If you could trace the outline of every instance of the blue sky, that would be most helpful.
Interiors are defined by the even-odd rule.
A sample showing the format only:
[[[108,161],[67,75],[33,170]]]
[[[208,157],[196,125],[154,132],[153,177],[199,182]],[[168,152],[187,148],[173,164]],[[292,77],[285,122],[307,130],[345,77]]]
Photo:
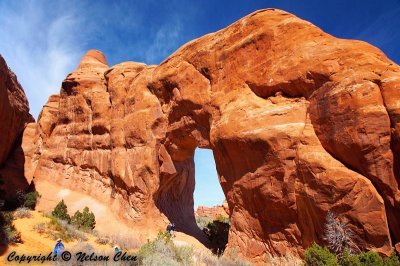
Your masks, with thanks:
[[[36,118],[50,94],[58,93],[62,81],[68,73],[74,70],[80,59],[88,49],[99,49],[105,54],[110,65],[126,61],[138,61],[150,64],[157,64],[186,42],[203,35],[223,28],[257,9],[273,7],[288,11],[313,23],[332,35],[343,38],[364,40],[380,48],[390,59],[400,64],[400,0],[338,0],[330,1],[310,0],[203,0],[191,1],[187,0],[109,1],[88,1],[78,0],[58,1],[0,0],[0,51],[24,88],[29,100],[32,113]],[[197,186],[195,196],[195,205],[212,205],[221,202],[223,197],[220,191],[206,197],[199,195],[200,191],[207,191],[207,187],[219,189],[211,151],[198,150],[195,157]]]

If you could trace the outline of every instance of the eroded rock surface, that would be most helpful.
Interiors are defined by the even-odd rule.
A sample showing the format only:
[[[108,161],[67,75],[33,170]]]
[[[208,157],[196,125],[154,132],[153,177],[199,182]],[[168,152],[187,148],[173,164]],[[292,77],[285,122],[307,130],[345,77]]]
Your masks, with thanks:
[[[355,234],[355,242],[363,249],[373,249],[386,254],[400,239],[399,157],[400,152],[400,68],[375,47],[360,41],[337,39],[309,23],[281,10],[269,9],[255,12],[222,30],[187,43],[158,66],[127,62],[109,68],[103,55],[97,51],[89,51],[76,70],[65,79],[59,96],[52,96],[43,111],[36,126],[37,137],[34,158],[39,158],[29,165],[37,183],[44,179],[86,193],[106,203],[134,226],[150,224],[165,225],[167,218],[177,225],[177,230],[195,232],[193,208],[194,170],[194,151],[197,147],[213,149],[220,182],[228,202],[231,222],[228,249],[234,248],[243,256],[256,261],[262,260],[266,252],[281,255],[290,252],[298,256],[315,241],[322,243],[325,216],[330,209],[342,220],[348,221]]]
[[[210,217],[214,219],[216,219],[220,217],[227,218],[229,217],[229,207],[227,202],[225,200],[224,203],[221,205],[217,205],[212,207],[202,206],[198,206],[196,210],[195,211],[195,216],[206,217]]]
[[[0,126],[1,130],[0,137],[0,199],[7,200],[14,200],[16,191],[20,189],[24,190],[29,186],[30,180],[26,180],[24,176],[24,163],[25,159],[23,150],[21,146],[22,141],[21,137],[24,129],[27,124],[34,121],[33,117],[29,114],[29,105],[25,94],[14,73],[8,67],[3,57],[0,54]]]

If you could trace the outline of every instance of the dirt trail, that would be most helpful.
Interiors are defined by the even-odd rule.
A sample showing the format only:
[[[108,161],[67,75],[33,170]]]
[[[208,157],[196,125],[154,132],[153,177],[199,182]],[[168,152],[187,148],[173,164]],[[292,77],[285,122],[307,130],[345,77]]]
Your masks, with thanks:
[[[155,238],[159,230],[165,230],[165,228],[150,223],[145,227],[139,227],[136,224],[134,230],[124,221],[115,215],[109,207],[87,195],[79,192],[63,188],[55,184],[42,181],[37,184],[37,188],[41,193],[41,197],[37,207],[37,209],[45,212],[51,211],[59,201],[63,199],[68,207],[69,213],[72,214],[77,210],[81,210],[87,205],[95,215],[96,219],[96,229],[100,234],[107,235],[119,235],[132,236],[141,242],[145,243],[148,239],[150,240]],[[208,250],[201,242],[194,237],[181,232],[176,232],[176,238],[173,240],[178,244],[183,244],[192,245],[196,248],[201,249]]]
[[[17,254],[34,255],[39,255],[39,254],[47,256],[51,251],[52,253],[55,243],[55,241],[44,234],[40,234],[34,230],[35,225],[42,223],[47,223],[51,220],[44,216],[43,212],[32,211],[32,218],[26,218],[16,219],[14,222],[16,229],[20,232],[23,243],[8,246],[5,251],[0,257],[0,265],[16,265],[16,262],[10,263],[7,261],[7,257],[12,251],[16,251]],[[200,249],[208,253],[208,249],[201,243],[193,237],[180,232],[176,232],[176,236],[173,240],[175,244],[179,246],[184,245],[188,245],[192,246],[196,249]],[[93,246],[97,253],[101,254],[112,253],[113,249],[112,244],[102,245],[95,242],[97,237],[86,233],[88,240],[84,242]],[[72,248],[78,244],[79,242],[75,240],[64,244],[67,250]],[[117,228],[122,228],[127,225],[117,223],[119,222],[109,220],[113,226],[117,226]],[[31,263],[28,265],[44,265],[39,262],[36,263]],[[115,233],[114,229],[109,231]],[[131,250],[132,253],[135,250]]]

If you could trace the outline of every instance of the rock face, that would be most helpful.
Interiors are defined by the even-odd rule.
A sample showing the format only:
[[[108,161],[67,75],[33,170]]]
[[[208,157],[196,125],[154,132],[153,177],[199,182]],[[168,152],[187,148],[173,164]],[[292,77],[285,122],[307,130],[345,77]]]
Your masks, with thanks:
[[[227,202],[225,201],[223,205],[219,205],[211,207],[203,206],[198,206],[195,212],[195,216],[202,216],[211,217],[214,219],[215,219],[221,216],[222,217],[229,217],[229,208]]]
[[[400,200],[399,185],[400,145],[400,68],[375,47],[360,41],[337,39],[309,23],[281,10],[269,9],[253,13],[224,29],[186,44],[158,66],[127,62],[109,68],[103,55],[97,51],[91,51],[84,57],[76,70],[65,79],[59,96],[52,96],[40,115],[38,123],[26,132],[36,132],[33,142],[37,143],[28,155],[33,158],[26,171],[34,176],[36,183],[44,180],[87,193],[107,204],[128,221],[135,221],[134,226],[151,223],[165,226],[165,217],[176,224],[178,230],[193,232],[195,228],[193,209],[194,171],[194,151],[196,147],[212,149],[220,181],[228,203],[231,222],[228,247],[237,249],[241,255],[256,261],[262,260],[266,252],[281,255],[289,252],[299,256],[315,241],[323,244],[324,217],[330,209],[342,220],[347,221],[355,234],[355,242],[363,249],[373,249],[386,254],[400,239]]]
[[[0,54],[0,126],[1,130],[0,139],[0,199],[5,200],[11,200],[15,195],[16,190],[21,189],[26,189],[29,185],[30,181],[24,178],[24,163],[25,157],[21,146],[22,142],[21,136],[26,125],[30,122],[34,121],[33,117],[29,114],[29,105],[24,92],[15,75],[8,67],[2,56]]]

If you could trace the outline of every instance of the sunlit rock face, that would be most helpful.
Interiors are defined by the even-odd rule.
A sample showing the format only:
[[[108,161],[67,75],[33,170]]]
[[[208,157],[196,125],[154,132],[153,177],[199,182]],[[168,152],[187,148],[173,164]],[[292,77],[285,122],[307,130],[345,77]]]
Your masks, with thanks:
[[[266,252],[278,255],[290,253],[300,256],[314,241],[322,244],[325,216],[330,209],[342,220],[348,222],[355,235],[355,242],[363,249],[372,249],[388,254],[394,244],[400,241],[399,170],[400,142],[400,68],[375,47],[360,41],[337,39],[311,24],[283,11],[268,9],[255,12],[224,29],[189,42],[156,67],[128,61],[109,68],[104,57],[99,51],[88,51],[76,70],[65,78],[59,95],[50,97],[36,125],[32,128],[35,146],[28,158],[35,158],[24,171],[31,173],[36,183],[51,182],[86,193],[107,204],[133,227],[147,225],[150,231],[165,227],[166,218],[177,225],[177,230],[192,232],[196,231],[193,210],[194,170],[194,150],[198,147],[212,149],[221,185],[227,198],[231,222],[228,249],[236,249],[240,255],[255,261],[263,260]]]
[[[31,181],[24,178],[24,154],[21,145],[22,141],[21,137],[24,129],[28,123],[35,121],[29,112],[29,105],[25,94],[15,75],[8,67],[3,57],[0,54],[0,130],[1,128],[0,138],[0,201],[6,200],[11,201],[15,200],[16,191],[27,189]]]

